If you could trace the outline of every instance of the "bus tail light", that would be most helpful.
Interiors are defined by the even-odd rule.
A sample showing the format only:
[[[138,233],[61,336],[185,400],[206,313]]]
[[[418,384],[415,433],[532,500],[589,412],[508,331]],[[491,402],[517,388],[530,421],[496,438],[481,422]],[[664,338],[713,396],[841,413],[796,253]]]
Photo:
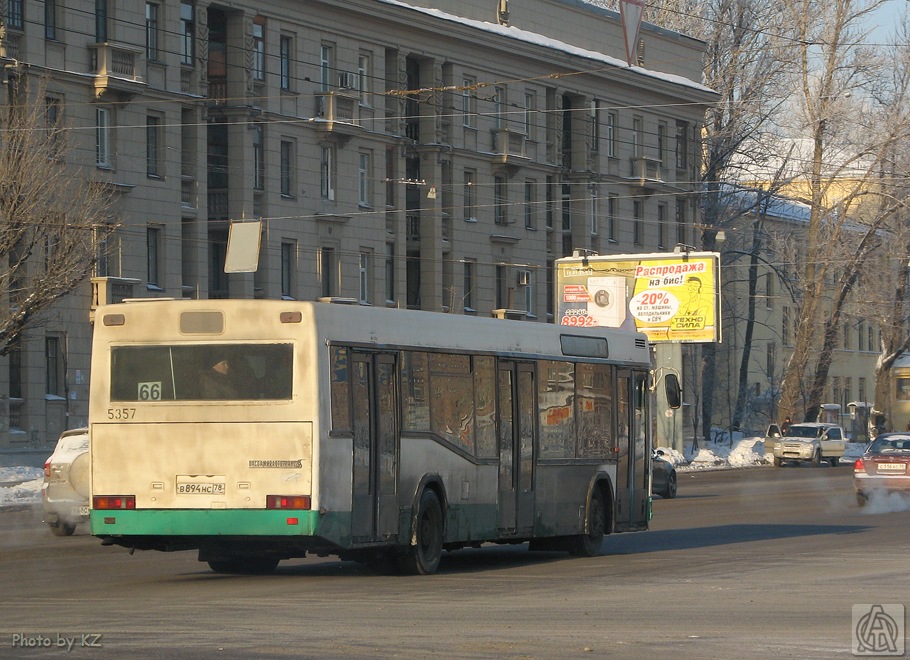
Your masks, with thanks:
[[[93,496],[92,500],[93,508],[101,510],[131,510],[136,508],[135,495],[126,495],[106,496],[103,495],[99,496]]]
[[[266,509],[285,509],[308,510],[311,508],[311,500],[310,496],[294,495],[296,496],[268,495],[266,499]]]

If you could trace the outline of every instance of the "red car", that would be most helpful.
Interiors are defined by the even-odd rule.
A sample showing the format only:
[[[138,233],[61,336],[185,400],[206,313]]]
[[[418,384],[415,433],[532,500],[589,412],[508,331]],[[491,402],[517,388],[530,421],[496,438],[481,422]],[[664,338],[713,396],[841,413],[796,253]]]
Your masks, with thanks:
[[[863,507],[873,493],[903,492],[910,494],[910,432],[880,434],[867,448],[862,457],[854,462],[854,485],[859,505]]]

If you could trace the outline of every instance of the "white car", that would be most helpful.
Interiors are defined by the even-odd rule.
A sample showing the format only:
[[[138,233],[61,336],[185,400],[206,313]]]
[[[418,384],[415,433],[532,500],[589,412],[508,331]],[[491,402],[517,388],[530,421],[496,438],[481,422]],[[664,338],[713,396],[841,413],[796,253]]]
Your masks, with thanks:
[[[77,524],[88,520],[89,510],[88,498],[89,494],[89,440],[88,429],[82,428],[65,431],[60,437],[53,453],[44,464],[44,482],[42,486],[42,500],[44,512],[44,520],[56,536],[68,536],[73,534]]]
[[[846,448],[846,437],[842,428],[838,425],[826,423],[797,423],[790,426],[776,441],[773,448],[773,461],[775,466],[780,467],[786,462],[808,462],[817,466],[823,460],[829,462],[832,467],[836,467]]]

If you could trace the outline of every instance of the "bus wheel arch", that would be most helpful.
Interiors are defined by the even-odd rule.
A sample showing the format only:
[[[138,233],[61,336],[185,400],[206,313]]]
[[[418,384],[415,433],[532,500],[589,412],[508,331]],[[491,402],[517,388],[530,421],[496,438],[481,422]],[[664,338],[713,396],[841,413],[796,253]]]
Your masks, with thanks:
[[[423,479],[414,500],[407,546],[400,555],[398,563],[401,572],[416,575],[428,575],[436,572],[442,554],[445,538],[446,522],[446,504],[445,491],[439,478],[427,476]]]
[[[581,534],[575,537],[572,551],[572,555],[591,557],[600,555],[603,541],[605,536],[613,531],[614,515],[613,499],[611,483],[608,477],[604,477],[593,482],[589,490],[586,504],[584,526]]]

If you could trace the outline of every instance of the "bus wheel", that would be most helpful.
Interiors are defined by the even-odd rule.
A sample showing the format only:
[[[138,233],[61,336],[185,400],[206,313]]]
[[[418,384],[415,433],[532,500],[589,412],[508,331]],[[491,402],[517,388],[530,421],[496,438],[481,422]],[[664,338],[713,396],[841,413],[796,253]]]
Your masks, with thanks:
[[[74,534],[75,528],[75,524],[71,524],[61,521],[60,521],[55,525],[49,525],[51,532],[56,536],[70,536]]]
[[[216,573],[227,574],[237,574],[260,575],[269,574],[273,572],[279,563],[279,559],[268,557],[241,557],[224,560],[211,560],[207,562],[212,571]]]
[[[576,537],[574,550],[572,554],[585,557],[599,556],[605,534],[606,526],[606,511],[602,495],[598,489],[592,493],[588,514],[588,531]]]
[[[436,571],[442,554],[443,538],[443,519],[442,508],[435,492],[428,489],[422,493],[419,502],[414,533],[415,543],[400,557],[399,567],[403,573],[415,575],[429,575]]]

